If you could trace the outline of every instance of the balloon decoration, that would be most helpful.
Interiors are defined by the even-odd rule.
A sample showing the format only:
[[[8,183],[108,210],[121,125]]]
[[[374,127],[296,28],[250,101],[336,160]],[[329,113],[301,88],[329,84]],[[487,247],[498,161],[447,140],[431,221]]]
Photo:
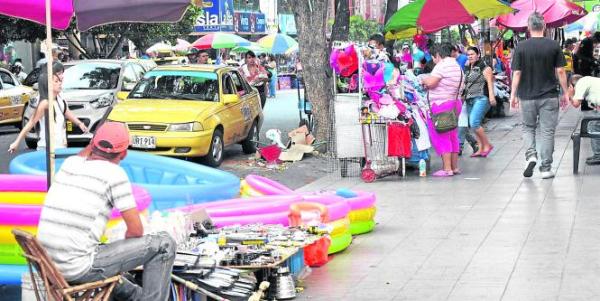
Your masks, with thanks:
[[[330,56],[330,65],[336,73],[344,77],[348,77],[357,71],[358,67],[358,57],[354,45],[350,45],[343,49],[333,49]]]

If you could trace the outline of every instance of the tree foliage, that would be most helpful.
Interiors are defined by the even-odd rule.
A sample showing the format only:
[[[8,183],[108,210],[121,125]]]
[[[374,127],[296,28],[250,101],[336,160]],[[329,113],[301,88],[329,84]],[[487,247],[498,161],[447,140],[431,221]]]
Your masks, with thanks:
[[[10,41],[18,41],[23,40],[31,42],[35,42],[37,40],[44,40],[46,37],[45,26],[29,21],[0,15],[0,44],[4,44]],[[52,30],[53,36],[57,36],[59,32],[55,30]]]
[[[191,6],[180,21],[176,23],[118,23],[105,25],[93,28],[88,31],[97,41],[101,36],[104,43],[118,47],[119,41],[128,39],[134,43],[139,50],[143,51],[155,43],[162,41],[169,41],[175,44],[176,38],[186,38],[194,29],[194,25],[198,16],[203,11],[199,8]],[[99,54],[100,57],[111,57],[113,53],[105,47],[100,46],[99,49],[95,49],[94,44],[84,50],[89,54]],[[77,33],[76,27],[71,26],[68,30],[72,33]],[[81,42],[77,46],[82,47]]]
[[[198,16],[202,12],[201,8],[191,6],[180,21],[176,23],[119,23],[100,26],[93,28],[86,32],[91,34],[95,43],[86,47],[76,37],[80,33],[76,28],[76,20],[73,21],[68,29],[62,33],[67,35],[69,42],[81,50],[83,50],[84,56],[91,57],[113,57],[120,45],[125,39],[129,39],[135,44],[137,48],[143,51],[155,43],[164,40],[174,42],[179,37],[185,37],[194,30],[194,25]],[[32,22],[9,17],[0,16],[0,44],[10,41],[23,40],[34,42],[38,40],[46,39],[45,26]],[[62,32],[53,30],[53,37],[59,36]]]
[[[361,16],[355,15],[350,17],[350,26],[349,39],[353,41],[364,41],[366,42],[371,35],[381,32],[381,25],[375,21],[371,20],[366,20]]]

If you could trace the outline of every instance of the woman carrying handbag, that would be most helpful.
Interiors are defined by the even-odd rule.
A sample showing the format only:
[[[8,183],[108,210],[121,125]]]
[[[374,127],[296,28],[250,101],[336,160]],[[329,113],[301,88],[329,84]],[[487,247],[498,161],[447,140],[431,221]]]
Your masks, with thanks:
[[[432,145],[436,152],[442,157],[443,166],[441,170],[433,173],[433,176],[440,177],[448,177],[462,173],[458,166],[458,154],[460,150],[457,127],[458,125],[458,117],[462,108],[462,104],[459,98],[462,85],[463,76],[462,69],[451,55],[453,47],[450,43],[435,44],[431,50],[431,54],[436,65],[433,69],[430,76],[423,79],[423,84],[428,90],[428,103],[430,107],[430,117],[427,121],[430,138]]]

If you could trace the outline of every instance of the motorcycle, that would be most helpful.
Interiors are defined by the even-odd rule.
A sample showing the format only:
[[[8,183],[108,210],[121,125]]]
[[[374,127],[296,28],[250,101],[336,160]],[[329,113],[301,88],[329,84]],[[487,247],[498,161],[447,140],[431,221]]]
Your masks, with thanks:
[[[490,109],[486,115],[489,118],[502,117],[506,117],[505,105],[509,105],[510,93],[511,93],[510,88],[508,77],[503,73],[499,73],[495,75],[494,87],[494,91],[496,102],[496,106],[490,108]]]

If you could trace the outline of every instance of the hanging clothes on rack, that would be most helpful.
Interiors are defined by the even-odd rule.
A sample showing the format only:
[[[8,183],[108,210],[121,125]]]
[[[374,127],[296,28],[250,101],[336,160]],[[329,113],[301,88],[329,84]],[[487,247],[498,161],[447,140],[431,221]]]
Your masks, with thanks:
[[[385,66],[382,62],[373,60],[369,60],[364,62],[362,67],[364,72],[363,76],[364,86],[365,91],[368,92],[372,91],[374,92],[378,92],[385,87],[384,72],[384,66]]]
[[[431,148],[431,144],[428,132],[428,129],[425,120],[423,116],[418,108],[415,109],[417,110],[413,110],[412,115],[413,119],[419,128],[419,137],[414,139],[418,150],[421,151],[427,150]]]
[[[388,156],[392,157],[409,158],[411,157],[411,140],[410,127],[408,124],[397,122],[390,122],[387,126],[388,152]]]

